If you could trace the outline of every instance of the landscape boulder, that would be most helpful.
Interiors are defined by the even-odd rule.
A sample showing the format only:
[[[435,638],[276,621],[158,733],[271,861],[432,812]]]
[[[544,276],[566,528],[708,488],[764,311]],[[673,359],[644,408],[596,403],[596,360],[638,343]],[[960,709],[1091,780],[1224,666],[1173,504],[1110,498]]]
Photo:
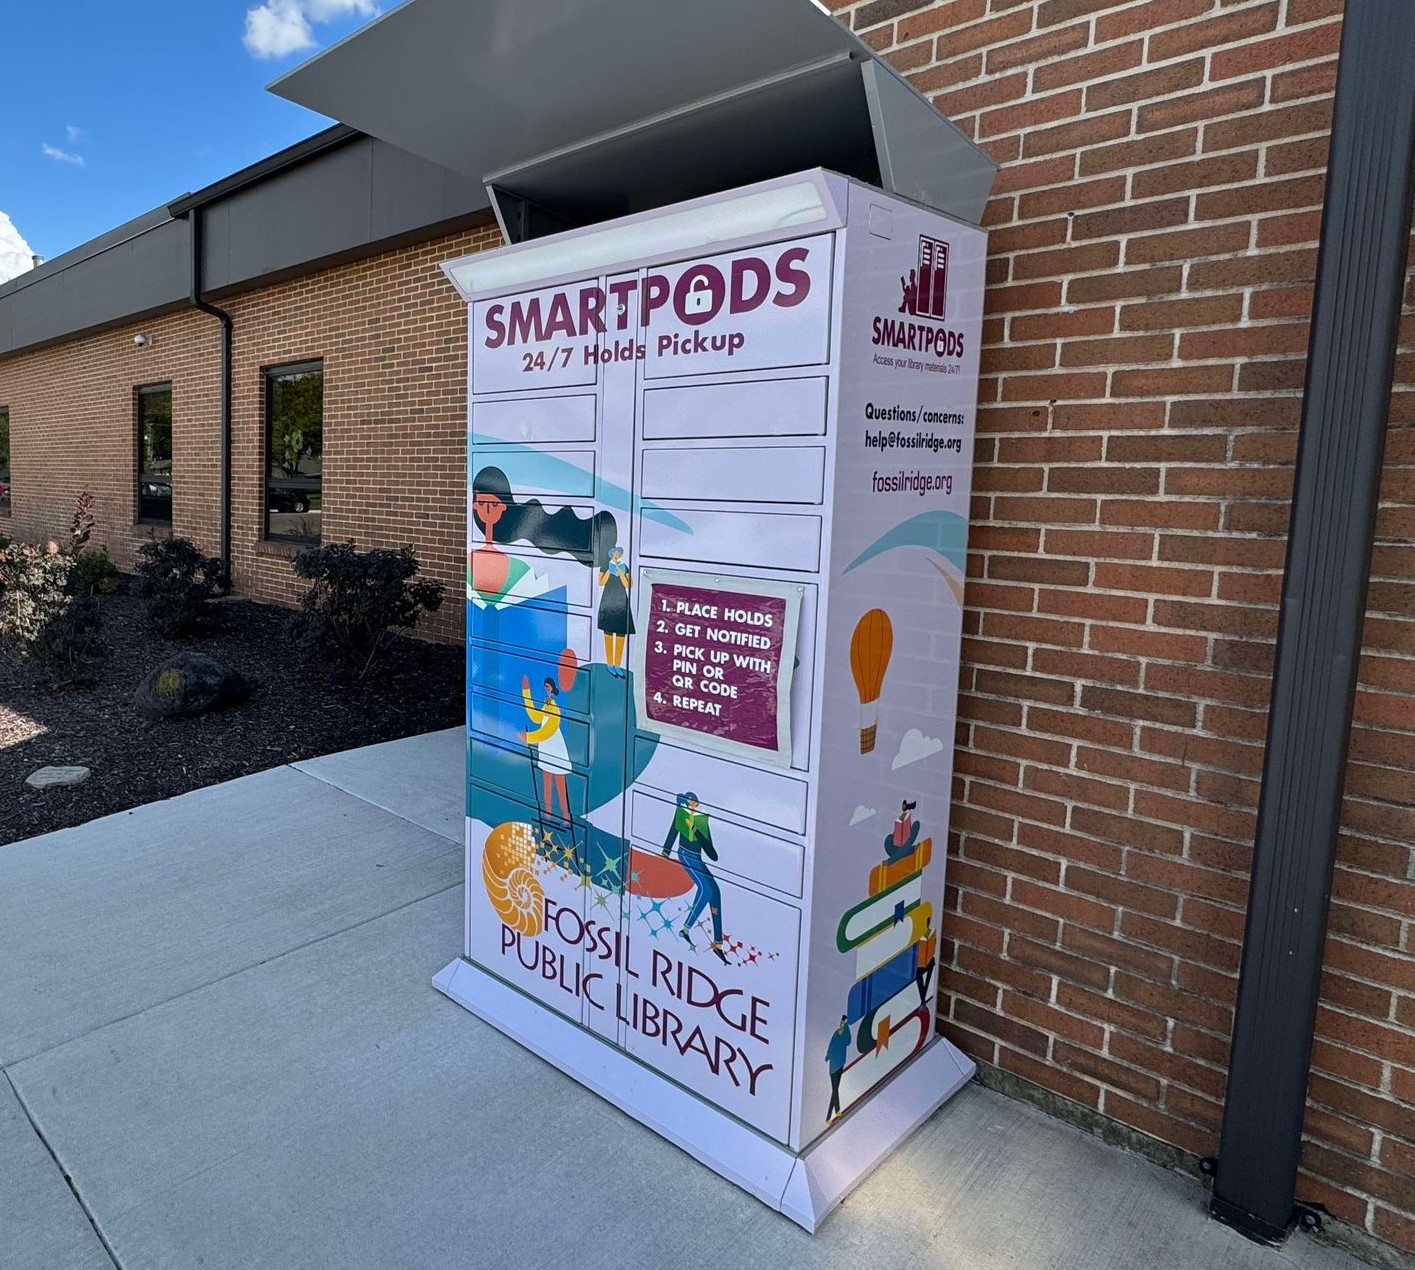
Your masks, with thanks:
[[[140,714],[153,719],[187,718],[241,703],[249,696],[249,686],[243,677],[201,653],[183,652],[159,665],[142,682],[134,694],[134,704]]]

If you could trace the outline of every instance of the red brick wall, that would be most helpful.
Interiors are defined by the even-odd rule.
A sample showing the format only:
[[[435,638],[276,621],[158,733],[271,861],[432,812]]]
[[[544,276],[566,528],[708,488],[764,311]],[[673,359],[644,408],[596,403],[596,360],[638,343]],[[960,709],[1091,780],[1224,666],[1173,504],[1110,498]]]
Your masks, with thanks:
[[[466,308],[439,268],[443,261],[502,244],[494,225],[329,270],[223,302],[235,321],[233,428],[233,573],[238,592],[291,603],[303,587],[289,570],[290,550],[263,541],[264,368],[322,358],[325,371],[323,542],[354,540],[361,548],[415,546],[424,573],[448,583],[451,591],[442,611],[421,629],[444,638],[460,638],[464,620],[466,517]]]
[[[322,357],[325,368],[323,541],[354,540],[361,547],[414,545],[425,573],[449,583],[450,599],[424,629],[441,638],[461,637],[465,547],[466,310],[438,267],[448,259],[500,244],[499,230],[490,225],[225,300],[235,324],[233,368],[233,574],[238,593],[291,604],[302,588],[290,570],[291,548],[263,542],[264,368]],[[209,316],[186,311],[0,361],[0,404],[11,408],[13,516],[0,522],[0,534],[35,541],[66,534],[76,494],[86,487],[97,497],[94,545],[107,545],[120,567],[130,569],[134,549],[154,531],[135,523],[136,387],[169,379],[174,387],[174,533],[189,537],[211,555],[220,551],[220,449],[219,324]],[[133,345],[138,332],[150,337],[143,349]]]
[[[0,361],[0,405],[9,407],[11,424],[12,515],[0,520],[0,534],[30,541],[67,537],[76,497],[85,488],[95,495],[96,525],[91,544],[106,546],[120,568],[131,569],[133,550],[157,530],[136,523],[136,387],[170,380],[173,396],[173,448],[181,471],[174,490],[174,521],[182,532],[213,553],[219,548],[219,339],[214,321],[188,311]],[[133,344],[136,334],[146,334],[150,343],[141,348]]]
[[[986,222],[992,234],[951,877],[944,1029],[974,1056],[1200,1156],[1216,1153],[1253,832],[1340,27],[1340,0],[836,0],[831,6],[1002,163]],[[1415,552],[1415,391],[1395,397],[1311,1087],[1301,1191],[1352,1224],[1407,1249],[1415,1248]],[[1411,285],[1398,374],[1403,389],[1415,386],[1415,284]]]

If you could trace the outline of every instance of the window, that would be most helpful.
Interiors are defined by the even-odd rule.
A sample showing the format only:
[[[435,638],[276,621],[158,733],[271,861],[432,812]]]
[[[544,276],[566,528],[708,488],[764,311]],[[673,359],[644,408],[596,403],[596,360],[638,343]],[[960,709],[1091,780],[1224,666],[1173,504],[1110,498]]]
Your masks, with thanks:
[[[173,502],[172,396],[170,383],[138,388],[137,394],[138,486],[138,521],[145,523],[171,525]]]
[[[321,534],[322,498],[323,362],[312,362],[266,370],[266,492],[265,535],[269,539],[301,543],[319,543]]]
[[[0,406],[0,517],[8,517],[11,513],[10,436],[10,418],[8,408]]]

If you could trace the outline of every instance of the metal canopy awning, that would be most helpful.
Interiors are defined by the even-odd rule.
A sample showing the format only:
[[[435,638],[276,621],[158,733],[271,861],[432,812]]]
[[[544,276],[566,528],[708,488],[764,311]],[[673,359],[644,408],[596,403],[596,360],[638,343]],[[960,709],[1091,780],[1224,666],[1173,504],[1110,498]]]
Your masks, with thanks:
[[[274,83],[270,91],[457,172],[483,180],[510,241],[520,241],[819,166],[854,176],[974,224],[980,219],[997,165],[857,38],[809,0],[410,0]]]

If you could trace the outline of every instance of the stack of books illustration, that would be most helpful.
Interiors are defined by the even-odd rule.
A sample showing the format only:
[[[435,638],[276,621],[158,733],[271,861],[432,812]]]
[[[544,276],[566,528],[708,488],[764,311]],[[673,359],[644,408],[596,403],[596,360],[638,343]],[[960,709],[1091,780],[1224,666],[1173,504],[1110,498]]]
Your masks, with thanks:
[[[871,869],[868,880],[868,898],[846,912],[838,926],[837,945],[842,953],[854,952],[856,980],[849,993],[845,1014],[852,1031],[851,1056],[841,1078],[841,1109],[847,1109],[924,1046],[932,1034],[930,996],[938,939],[932,925],[933,907],[923,900],[923,873],[932,858],[932,838],[924,838],[903,858],[884,861]]]

